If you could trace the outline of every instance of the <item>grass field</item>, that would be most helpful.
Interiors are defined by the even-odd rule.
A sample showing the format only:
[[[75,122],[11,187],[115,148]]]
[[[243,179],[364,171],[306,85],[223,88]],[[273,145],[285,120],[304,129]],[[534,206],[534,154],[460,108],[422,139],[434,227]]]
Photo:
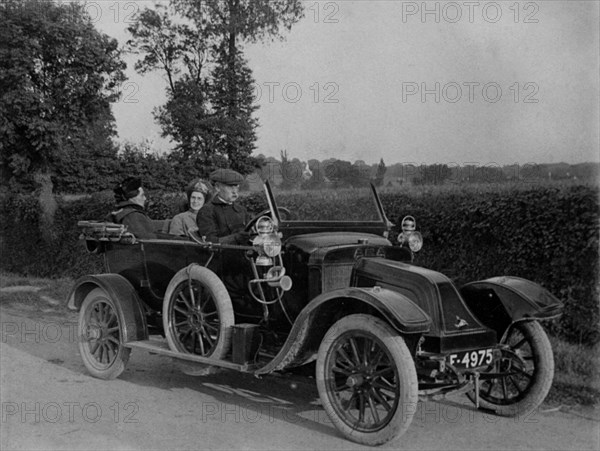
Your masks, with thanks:
[[[554,337],[550,337],[555,359],[555,376],[552,389],[547,400],[568,405],[572,404],[593,405],[600,405],[600,346],[596,345],[592,349],[581,345],[574,345]]]
[[[580,345],[574,345],[554,337],[550,337],[555,359],[555,372],[554,383],[546,401],[550,405],[571,407],[576,405],[587,406],[600,405],[600,346],[590,348]],[[11,292],[0,292],[0,306],[12,303],[35,305],[36,303],[48,305],[41,297],[54,299],[58,301],[55,305],[56,310],[66,310],[67,297],[74,281],[68,278],[58,279],[31,278],[3,272],[0,275],[0,289],[13,286],[27,286],[38,287],[39,291]]]

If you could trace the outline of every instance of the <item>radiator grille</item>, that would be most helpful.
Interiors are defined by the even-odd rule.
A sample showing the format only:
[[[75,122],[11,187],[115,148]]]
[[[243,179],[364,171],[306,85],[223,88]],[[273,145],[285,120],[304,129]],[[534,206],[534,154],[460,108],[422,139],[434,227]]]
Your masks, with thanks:
[[[346,264],[328,265],[323,268],[322,278],[323,292],[331,291],[340,288],[344,288],[349,286],[353,264],[351,263],[344,263]]]

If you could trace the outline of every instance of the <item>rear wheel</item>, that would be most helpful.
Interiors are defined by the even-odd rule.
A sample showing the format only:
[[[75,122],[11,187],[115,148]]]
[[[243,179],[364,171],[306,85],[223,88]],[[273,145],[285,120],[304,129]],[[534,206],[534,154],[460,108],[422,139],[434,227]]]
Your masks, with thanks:
[[[479,399],[480,407],[493,411],[499,415],[506,416],[514,416],[528,413],[541,404],[547,395],[552,383],[554,371],[554,361],[551,346],[546,334],[539,322],[521,322],[514,324],[502,343],[508,346],[502,353],[502,358],[486,371],[498,376],[480,382]],[[468,395],[471,400],[475,402],[475,395],[472,391]]]
[[[405,432],[411,423],[418,399],[418,383],[413,359],[403,339],[385,322],[370,315],[358,314],[347,316],[335,323],[326,334],[319,348],[316,369],[317,386],[323,406],[338,429],[348,439],[365,445],[377,445],[382,444]]]
[[[192,265],[179,271],[170,282],[165,294],[163,305],[163,323],[166,337],[170,348],[175,351],[220,359],[224,358],[229,351],[231,339],[231,327],[234,323],[234,315],[230,297],[224,285],[215,273],[204,267],[196,265]]]
[[[89,373],[96,377],[103,379],[113,379],[119,376],[124,370],[129,359],[130,349],[123,346],[123,339],[124,333],[118,306],[112,298],[101,288],[95,288],[88,293],[83,302],[79,315],[79,329],[80,333],[78,346],[85,366]]]

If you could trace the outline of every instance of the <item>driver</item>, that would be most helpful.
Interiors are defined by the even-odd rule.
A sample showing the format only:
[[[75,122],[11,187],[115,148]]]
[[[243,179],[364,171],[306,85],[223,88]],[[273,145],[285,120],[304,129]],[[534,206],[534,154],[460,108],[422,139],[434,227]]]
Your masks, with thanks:
[[[209,241],[227,244],[248,244],[251,234],[243,229],[250,218],[245,208],[235,201],[239,198],[239,186],[243,179],[242,175],[232,169],[217,169],[210,174],[210,180],[214,183],[215,194],[212,200],[204,205],[197,214],[198,233]]]

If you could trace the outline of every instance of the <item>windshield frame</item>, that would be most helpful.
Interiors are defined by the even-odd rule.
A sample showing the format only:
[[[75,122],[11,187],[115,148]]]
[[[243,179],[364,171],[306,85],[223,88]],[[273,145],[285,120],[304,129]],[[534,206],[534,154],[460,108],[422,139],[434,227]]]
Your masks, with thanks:
[[[379,216],[379,220],[317,220],[295,219],[285,219],[281,216],[273,190],[268,180],[264,184],[265,193],[271,214],[271,216],[279,229],[303,229],[307,231],[359,231],[374,233],[380,235],[385,232],[389,232],[393,224],[388,219],[377,191],[373,183],[370,183],[371,198]]]

